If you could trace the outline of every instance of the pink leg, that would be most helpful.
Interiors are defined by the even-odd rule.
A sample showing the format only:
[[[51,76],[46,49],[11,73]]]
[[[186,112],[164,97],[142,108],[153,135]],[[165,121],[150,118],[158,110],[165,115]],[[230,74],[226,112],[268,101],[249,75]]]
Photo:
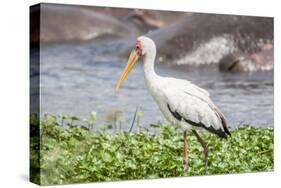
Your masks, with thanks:
[[[200,143],[203,148],[203,150],[205,158],[205,170],[207,173],[208,165],[208,145],[199,135],[196,131],[197,130],[192,130],[192,131],[196,137],[197,139]]]
[[[187,170],[188,168],[188,149],[187,142],[186,138],[187,130],[184,130],[184,157],[183,161],[184,169]]]

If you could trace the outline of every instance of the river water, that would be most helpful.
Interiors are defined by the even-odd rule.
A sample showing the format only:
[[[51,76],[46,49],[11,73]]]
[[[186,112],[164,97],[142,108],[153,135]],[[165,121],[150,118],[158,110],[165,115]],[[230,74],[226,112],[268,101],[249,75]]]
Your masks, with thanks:
[[[143,76],[142,63],[138,63],[125,81],[118,93],[114,91],[115,85],[127,61],[127,59],[117,54],[122,50],[123,44],[126,40],[101,40],[92,42],[49,44],[42,45],[40,53],[41,65],[41,113],[64,114],[76,115],[83,118],[93,111],[97,112],[97,124],[102,124],[110,121],[112,114],[122,112],[120,119],[125,130],[129,128],[137,105],[143,113],[139,123],[146,126],[150,123],[161,121],[165,123],[165,120],[151,97],[145,88]],[[163,76],[169,76],[189,80],[209,91],[214,102],[224,112],[229,126],[234,127],[243,124],[250,124],[258,127],[263,126],[273,127],[273,72],[243,73],[222,73],[218,71],[217,64],[201,66],[156,64],[156,72]]]

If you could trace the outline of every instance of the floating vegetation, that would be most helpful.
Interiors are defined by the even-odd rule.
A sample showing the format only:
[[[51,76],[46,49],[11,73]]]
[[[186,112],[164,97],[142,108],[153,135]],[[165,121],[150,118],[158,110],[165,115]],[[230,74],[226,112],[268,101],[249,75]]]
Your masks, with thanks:
[[[203,175],[268,171],[272,171],[274,167],[273,151],[274,147],[273,142],[273,128],[255,128],[249,125],[245,125],[236,129],[231,131],[232,136],[227,139],[221,139],[216,136],[206,132],[201,133],[209,144],[209,166],[207,172],[205,172],[204,163],[204,159],[201,146],[190,132],[187,137],[189,145],[189,170],[184,170],[182,165],[183,145],[183,135],[181,130],[174,126],[163,124],[152,124],[150,128],[138,127],[136,132],[123,131],[118,128],[115,132],[102,130],[94,131],[91,129],[97,114],[93,113],[85,120],[72,116],[54,116],[46,113],[39,122],[36,116],[31,117],[31,172],[41,172],[34,176],[31,176],[34,181],[44,185],[51,184],[61,184],[85,182],[126,180],[150,178]],[[37,129],[40,128],[40,133],[36,134]],[[40,142],[36,135],[40,136]]]

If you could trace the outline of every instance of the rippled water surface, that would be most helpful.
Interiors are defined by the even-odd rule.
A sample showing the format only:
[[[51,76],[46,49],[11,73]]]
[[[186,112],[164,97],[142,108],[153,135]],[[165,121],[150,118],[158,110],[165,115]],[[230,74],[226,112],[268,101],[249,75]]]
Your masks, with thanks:
[[[113,112],[122,111],[122,115],[121,119],[123,128],[128,128],[133,117],[137,105],[143,113],[140,122],[145,125],[149,123],[160,121],[165,121],[153,100],[149,95],[145,88],[143,76],[142,63],[138,63],[125,81],[119,93],[115,93],[114,88],[117,81],[127,60],[116,55],[121,49],[124,41],[120,40],[112,41],[106,40],[86,43],[58,44],[44,45],[41,49],[41,105],[42,115],[46,112],[56,114],[64,113],[84,117],[93,111],[97,112],[99,117],[98,122],[110,121]],[[170,65],[156,64],[156,72],[163,76],[170,76],[190,80],[209,91],[214,102],[219,106],[226,116],[229,125],[234,127],[243,123],[248,123],[258,126],[273,126],[273,72],[266,72],[250,74],[241,74],[221,73],[217,71],[217,64],[199,67],[183,65]]]

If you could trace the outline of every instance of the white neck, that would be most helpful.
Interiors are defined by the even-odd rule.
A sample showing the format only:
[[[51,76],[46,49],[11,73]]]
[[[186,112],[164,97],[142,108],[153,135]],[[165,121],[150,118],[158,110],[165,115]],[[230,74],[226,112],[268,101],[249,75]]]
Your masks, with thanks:
[[[155,73],[154,69],[154,65],[156,53],[156,49],[155,48],[151,48],[144,56],[143,67],[144,65],[144,75],[146,82],[151,82],[157,78],[159,76]]]

